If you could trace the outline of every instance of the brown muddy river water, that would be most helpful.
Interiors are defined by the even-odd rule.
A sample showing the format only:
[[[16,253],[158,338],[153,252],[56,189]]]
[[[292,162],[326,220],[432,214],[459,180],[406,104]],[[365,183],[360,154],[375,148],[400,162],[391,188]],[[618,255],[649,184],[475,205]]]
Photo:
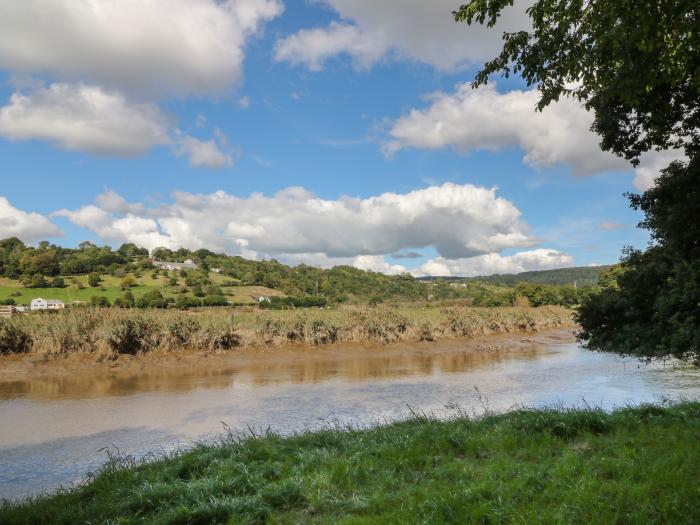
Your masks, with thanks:
[[[270,428],[283,433],[332,425],[367,426],[409,416],[411,409],[448,417],[459,407],[469,413],[482,413],[484,409],[503,410],[519,405],[538,406],[548,404],[614,406],[683,398],[700,399],[700,370],[664,363],[648,364],[580,349],[564,331],[541,335],[528,334],[469,342],[451,341],[426,344],[388,346],[341,346],[287,350],[251,351],[205,357],[190,355],[129,361],[115,365],[63,362],[34,365],[26,361],[0,361],[0,497],[12,498],[51,490],[78,480],[107,460],[105,449],[141,456],[186,447],[196,440],[214,439],[224,431],[224,424],[234,430]]]

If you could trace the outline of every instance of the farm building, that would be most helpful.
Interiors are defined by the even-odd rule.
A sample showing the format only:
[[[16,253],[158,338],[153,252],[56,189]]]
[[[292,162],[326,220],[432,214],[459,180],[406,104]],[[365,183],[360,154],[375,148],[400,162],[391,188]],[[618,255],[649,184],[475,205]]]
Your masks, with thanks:
[[[57,310],[65,308],[65,305],[61,300],[51,299],[36,298],[31,301],[30,309],[33,311],[40,310]]]
[[[158,261],[154,260],[153,263],[154,266],[160,269],[167,270],[174,270],[193,269],[197,269],[197,265],[192,259],[186,259],[183,263],[163,261]]]

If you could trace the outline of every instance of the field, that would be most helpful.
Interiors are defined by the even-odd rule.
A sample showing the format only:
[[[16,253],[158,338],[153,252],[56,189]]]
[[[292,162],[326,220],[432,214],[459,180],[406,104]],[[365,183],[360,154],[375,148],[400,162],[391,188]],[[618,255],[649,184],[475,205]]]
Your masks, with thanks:
[[[274,346],[297,343],[314,345],[344,342],[369,342],[390,343],[402,341],[417,341],[430,342],[441,337],[462,337],[574,327],[570,310],[556,306],[534,308],[526,307],[481,308],[463,307],[437,308],[344,307],[339,309],[312,309],[279,311],[225,308],[207,308],[191,311],[78,307],[56,312],[38,312],[14,316],[11,320],[0,322],[0,354],[31,353],[46,356],[57,356],[73,353],[91,354],[101,358],[114,357],[118,354],[135,354],[154,351],[176,351],[189,349],[209,351],[221,351],[243,346]]]
[[[202,445],[189,452],[140,465],[128,458],[116,458],[80,488],[0,507],[0,521],[8,525],[33,524],[117,523],[121,524],[328,523],[353,524],[406,523],[700,523],[698,472],[700,465],[700,403],[687,403],[664,407],[646,406],[607,413],[600,410],[523,410],[476,419],[463,416],[447,422],[424,416],[369,430],[334,429],[286,437],[270,434],[259,436],[230,436],[217,446]]]
[[[64,277],[66,288],[25,288],[19,281],[0,277],[0,301],[12,298],[16,304],[29,304],[33,298],[58,299],[69,305],[74,301],[89,302],[92,296],[103,296],[108,298],[111,304],[116,299],[124,296],[125,291],[120,287],[125,276],[131,276],[137,284],[129,289],[137,299],[151,290],[158,290],[166,297],[176,298],[179,294],[175,287],[169,285],[169,281],[172,275],[165,275],[161,274],[154,278],[150,272],[144,272],[140,275],[128,274],[119,278],[109,275],[101,275],[102,281],[98,287],[89,287],[87,275]],[[215,273],[210,273],[208,277],[213,285],[221,287],[224,294],[231,303],[240,304],[257,304],[259,296],[285,296],[282,292],[261,286],[226,286],[235,281]],[[183,295],[192,296],[191,289]],[[180,284],[184,283],[184,279],[180,278]]]

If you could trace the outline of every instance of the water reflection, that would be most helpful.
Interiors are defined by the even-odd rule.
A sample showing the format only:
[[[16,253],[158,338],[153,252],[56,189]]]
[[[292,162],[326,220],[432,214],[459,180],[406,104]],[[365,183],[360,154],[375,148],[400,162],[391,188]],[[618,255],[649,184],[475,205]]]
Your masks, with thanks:
[[[452,343],[447,349],[421,346],[395,348],[387,347],[358,346],[334,349],[297,349],[293,351],[274,351],[266,353],[208,357],[195,356],[173,363],[144,362],[132,369],[110,370],[95,366],[65,371],[60,369],[53,372],[48,364],[36,375],[27,374],[19,379],[0,381],[0,400],[21,397],[40,400],[63,399],[77,399],[132,395],[138,393],[166,391],[187,391],[199,388],[226,388],[238,382],[260,386],[290,383],[294,384],[317,383],[331,379],[354,381],[395,378],[414,375],[431,375],[435,373],[455,373],[495,364],[510,359],[537,359],[552,351],[540,345],[529,345],[516,348],[493,345],[480,349]]]

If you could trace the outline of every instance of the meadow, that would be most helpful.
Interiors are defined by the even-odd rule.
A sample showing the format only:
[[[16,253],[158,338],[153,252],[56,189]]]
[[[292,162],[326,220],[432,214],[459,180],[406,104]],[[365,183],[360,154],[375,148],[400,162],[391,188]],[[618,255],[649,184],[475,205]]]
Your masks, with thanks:
[[[699,523],[697,471],[700,467],[700,403],[685,403],[674,405],[627,408],[608,413],[595,408],[521,410],[474,419],[465,415],[446,421],[419,414],[410,420],[364,430],[332,428],[283,437],[272,433],[261,435],[229,435],[216,445],[198,445],[193,450],[143,463],[128,457],[116,457],[77,488],[18,502],[0,504],[0,521],[8,525],[43,523],[183,524],[324,523],[356,524],[399,523]]]
[[[561,306],[478,308],[462,306],[444,307],[348,307],[332,309],[262,310],[250,308],[204,308],[191,311],[78,307],[56,312],[34,312],[0,321],[0,354],[31,354],[49,357],[80,353],[106,359],[121,354],[135,354],[157,351],[178,351],[185,350],[224,351],[246,346],[277,346],[289,344],[319,345],[346,342],[394,343],[404,341],[430,342],[442,337],[464,337],[573,327],[572,311]]]
[[[156,276],[149,272],[140,272],[136,273],[127,273],[121,277],[105,274],[100,276],[100,286],[90,287],[88,274],[63,277],[66,287],[25,287],[18,280],[0,277],[0,302],[11,298],[16,304],[29,304],[33,298],[58,299],[69,305],[76,301],[89,303],[94,296],[106,297],[112,305],[116,299],[122,298],[128,289],[137,299],[154,290],[158,291],[166,298],[176,299],[179,295],[193,296],[190,288],[184,286],[184,278],[178,276],[173,272],[159,272]],[[213,286],[218,286],[228,301],[234,304],[257,304],[259,296],[285,296],[282,292],[262,286],[248,286],[238,285],[236,280],[214,273],[209,273],[207,278]],[[126,277],[133,279],[134,285],[126,288],[122,285]],[[174,275],[178,280],[178,286],[170,285],[170,280]]]

